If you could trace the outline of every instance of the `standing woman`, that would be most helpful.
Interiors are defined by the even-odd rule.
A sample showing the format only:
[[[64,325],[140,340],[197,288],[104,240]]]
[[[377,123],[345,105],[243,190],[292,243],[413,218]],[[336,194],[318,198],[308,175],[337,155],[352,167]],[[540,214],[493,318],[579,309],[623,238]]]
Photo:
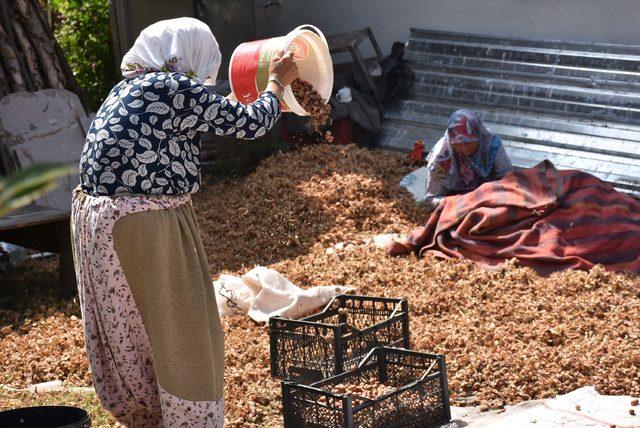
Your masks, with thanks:
[[[199,133],[210,130],[219,134],[248,140],[264,135],[279,119],[282,90],[297,76],[297,68],[290,53],[272,60],[268,87],[252,105],[242,105],[211,92],[202,84],[207,77],[215,80],[222,57],[215,38],[207,25],[195,19],[181,18],[156,23],[144,29],[122,61],[123,80],[114,87],[97,113],[89,132],[80,162],[81,186],[74,192],[72,214],[74,253],[87,350],[95,388],[103,405],[120,421],[130,427],[217,427],[223,425],[224,340],[209,270],[190,197],[200,186]]]
[[[426,197],[425,202],[433,207],[437,206],[444,196],[469,192],[486,182],[499,179],[512,170],[512,164],[504,149],[500,138],[487,129],[476,114],[470,110],[457,110],[451,115],[444,135],[434,147],[427,159],[428,176],[426,186]]]

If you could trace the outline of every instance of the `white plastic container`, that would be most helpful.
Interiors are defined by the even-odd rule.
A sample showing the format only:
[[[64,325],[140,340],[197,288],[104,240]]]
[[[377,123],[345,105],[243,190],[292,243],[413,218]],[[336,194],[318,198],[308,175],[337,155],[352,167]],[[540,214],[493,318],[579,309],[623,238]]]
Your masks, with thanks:
[[[323,34],[317,27],[310,25],[301,25],[285,36],[243,43],[234,50],[229,64],[229,75],[231,88],[237,99],[243,103],[252,103],[266,87],[268,83],[270,61],[274,54],[279,50],[286,52],[290,50],[294,53],[294,59],[297,64],[300,78],[312,84],[315,89],[327,103],[333,91],[333,65],[327,42]],[[290,86],[284,89],[282,104],[283,111],[292,112],[301,116],[309,115],[297,101]]]

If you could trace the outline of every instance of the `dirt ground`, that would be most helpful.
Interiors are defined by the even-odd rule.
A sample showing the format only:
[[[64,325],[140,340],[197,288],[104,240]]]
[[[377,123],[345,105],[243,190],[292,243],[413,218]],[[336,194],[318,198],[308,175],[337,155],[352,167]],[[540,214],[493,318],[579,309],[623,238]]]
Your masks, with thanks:
[[[207,181],[194,200],[213,277],[223,273],[242,273],[258,264],[276,269],[300,286],[339,284],[355,286],[359,294],[409,298],[411,338],[413,348],[445,354],[453,404],[480,405],[493,409],[524,400],[548,397],[587,385],[595,385],[599,393],[640,395],[640,277],[608,272],[598,266],[589,272],[567,271],[542,278],[511,260],[501,269],[488,271],[466,261],[390,257],[364,240],[379,233],[406,232],[425,221],[429,214],[396,185],[411,168],[404,159],[390,153],[320,144],[265,160],[252,175],[230,183]],[[85,355],[77,301],[56,298],[55,260],[32,262],[14,272],[0,275],[0,383],[18,387],[55,378],[80,387],[92,384]],[[274,427],[282,425],[279,382],[269,376],[268,329],[240,315],[223,319],[226,336],[225,402],[228,427]],[[50,399],[0,391],[0,408],[43,402]],[[105,424],[113,423],[90,396],[92,414]],[[341,241],[345,248],[327,254],[325,249]]]

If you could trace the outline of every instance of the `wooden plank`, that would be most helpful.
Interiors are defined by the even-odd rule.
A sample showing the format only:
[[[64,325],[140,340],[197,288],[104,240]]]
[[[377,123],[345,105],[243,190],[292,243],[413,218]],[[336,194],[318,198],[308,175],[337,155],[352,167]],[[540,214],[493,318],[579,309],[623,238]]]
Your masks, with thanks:
[[[59,259],[59,276],[61,288],[60,293],[66,297],[74,296],[78,291],[73,257],[71,237],[70,222],[66,221],[57,227],[57,239]]]
[[[68,219],[61,221],[39,224],[7,230],[0,231],[0,241],[43,252],[61,253],[60,230],[69,229],[70,223]],[[70,236],[66,238],[69,240]]]
[[[52,217],[47,222],[38,224],[22,222],[19,227],[11,229],[2,229],[1,225],[8,217],[0,219],[0,240],[35,250],[59,253],[59,280],[60,286],[59,293],[64,297],[74,296],[77,292],[75,272],[73,260],[69,217],[68,213],[60,212],[56,215],[55,210],[45,209],[36,205],[31,205],[13,213],[19,220],[23,214],[31,215],[39,213],[44,214],[49,213]]]
[[[14,211],[5,217],[0,218],[0,232],[42,224],[68,220],[71,215],[67,212],[61,211],[40,206],[36,204],[31,204]]]
[[[368,37],[367,29],[362,29],[344,33],[332,35],[326,37],[329,47],[332,53],[343,52],[347,51],[356,47],[360,43]]]

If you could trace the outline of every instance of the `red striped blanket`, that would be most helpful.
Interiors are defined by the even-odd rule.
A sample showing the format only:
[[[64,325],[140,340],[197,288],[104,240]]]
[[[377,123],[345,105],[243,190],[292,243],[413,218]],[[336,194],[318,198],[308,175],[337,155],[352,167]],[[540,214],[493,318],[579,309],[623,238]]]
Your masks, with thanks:
[[[446,197],[430,217],[426,225],[413,231],[405,243],[394,242],[388,247],[391,255],[405,254],[414,251],[420,254],[431,252],[437,256],[467,258],[486,265],[496,265],[515,257],[524,265],[533,267],[542,274],[568,268],[587,269],[600,263],[610,270],[640,273],[640,202],[614,190],[612,186],[589,174],[575,170],[558,170],[547,160],[533,168],[515,170],[500,180],[483,184],[476,190],[466,194]]]

